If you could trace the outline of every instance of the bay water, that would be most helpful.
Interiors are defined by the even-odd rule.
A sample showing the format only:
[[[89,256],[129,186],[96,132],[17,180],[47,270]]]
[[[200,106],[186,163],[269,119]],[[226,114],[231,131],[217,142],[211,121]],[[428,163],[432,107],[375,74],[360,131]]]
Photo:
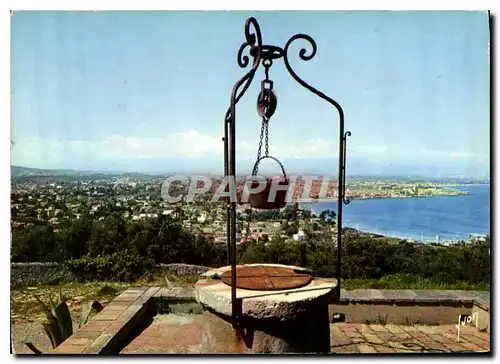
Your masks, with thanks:
[[[471,233],[490,235],[490,184],[481,185],[465,185],[448,187],[469,192],[467,195],[400,198],[368,199],[351,200],[350,204],[343,206],[343,226],[394,237],[428,241],[435,241],[437,236],[443,241],[468,240]],[[319,202],[310,204],[303,204],[311,207],[312,211],[316,214],[327,209],[337,210],[337,202]]]

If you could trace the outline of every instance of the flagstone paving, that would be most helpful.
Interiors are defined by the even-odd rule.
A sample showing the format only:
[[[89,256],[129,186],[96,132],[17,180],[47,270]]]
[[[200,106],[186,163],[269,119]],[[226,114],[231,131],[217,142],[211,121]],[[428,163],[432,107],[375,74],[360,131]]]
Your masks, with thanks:
[[[490,337],[488,333],[479,331],[475,327],[467,326],[461,327],[460,341],[457,341],[457,330],[455,325],[414,325],[410,326],[389,324],[385,325],[336,323],[330,325],[332,353],[392,353],[453,352],[488,352],[490,348]]]
[[[455,325],[415,325],[409,326],[386,324],[388,325],[335,323],[330,325],[331,341],[331,353],[361,353],[365,354],[392,353],[433,353],[468,352],[488,352],[490,348],[489,333],[478,331],[475,327],[465,326],[461,328],[460,340],[457,342],[457,330]],[[128,345],[121,353],[126,354],[204,354],[199,350],[203,334],[199,315],[162,315],[155,319],[151,325]]]

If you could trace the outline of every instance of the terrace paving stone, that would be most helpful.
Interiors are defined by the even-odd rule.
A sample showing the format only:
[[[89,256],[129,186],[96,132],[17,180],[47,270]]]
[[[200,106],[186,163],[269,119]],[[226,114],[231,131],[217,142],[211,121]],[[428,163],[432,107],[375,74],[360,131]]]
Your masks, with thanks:
[[[388,332],[387,328],[383,325],[377,324],[370,324],[369,326],[371,330],[378,333],[381,332]]]
[[[474,303],[478,305],[481,308],[487,311],[488,313],[490,310],[490,293],[488,292],[474,292],[475,294]]]
[[[97,354],[106,351],[112,350],[108,345],[115,335],[122,330],[125,330],[131,320],[137,317],[137,315],[141,310],[145,310],[145,304],[159,289],[159,287],[134,287],[125,291],[116,298],[86,324],[77,331],[54,351],[54,353],[74,353]]]
[[[444,303],[452,303],[457,302],[457,298],[451,291],[425,290],[415,290],[416,297],[413,299],[417,303],[433,303],[437,304]]]
[[[102,332],[100,331],[87,331],[79,330],[75,332],[69,339],[73,339],[73,338],[77,339],[82,338],[92,339],[92,341],[96,339]]]
[[[347,345],[352,344],[352,341],[338,326],[334,325],[330,325],[330,334],[332,347],[337,346],[343,346]]]
[[[364,335],[367,334],[373,334],[375,333],[370,327],[368,324],[360,324],[358,328],[358,331],[360,331],[360,333]]]
[[[454,324],[440,325],[426,325],[418,324],[409,326],[390,324],[384,325],[378,324],[336,323],[330,325],[331,353],[369,353],[460,352],[468,351],[479,352],[490,352],[490,333],[478,331],[473,325],[461,326],[460,341],[457,341],[457,329]],[[183,288],[135,287],[124,292],[109,304],[52,353],[57,354],[98,354],[109,344],[113,337],[127,325],[140,311],[145,309],[144,304],[152,297],[163,297],[174,300],[194,300],[193,288]],[[121,353],[168,354],[201,354],[201,344],[203,333],[199,315],[161,315],[178,318],[163,320],[157,318],[124,349]],[[459,302],[468,304],[481,302],[489,307],[490,296],[488,292],[401,290],[356,290],[343,292],[343,299],[349,302],[364,303],[385,303],[410,302],[438,304],[450,302]]]
[[[465,333],[461,333],[460,337],[462,340],[462,338],[476,345],[481,347],[481,348],[485,349],[489,348],[489,342],[486,341],[480,338],[473,334]]]
[[[52,353],[53,354],[61,354],[65,355],[70,354],[80,354],[84,353],[84,352],[87,347],[86,345],[75,345],[67,344],[69,345],[65,345],[63,350],[61,346],[55,349]]]
[[[128,321],[138,313],[144,306],[142,305],[136,305],[134,304],[129,306],[126,310],[115,319],[117,321],[127,322]]]
[[[115,334],[119,332],[125,325],[125,322],[119,321],[115,321],[105,329],[102,333],[105,334]]]
[[[102,333],[90,346],[88,346],[84,352],[84,353],[89,354],[99,354],[103,348],[107,345],[114,336],[114,334],[106,334]]]
[[[386,299],[383,294],[382,291],[374,289],[367,289],[366,292],[369,297],[369,301],[373,303],[383,303],[387,300]]]
[[[151,325],[147,328],[128,345],[121,353],[125,354],[168,353],[181,353],[186,354],[199,352],[203,334],[201,324],[200,317],[196,315],[175,315],[170,314],[166,315],[160,315],[161,319],[155,319]]]
[[[100,312],[100,313],[95,316],[94,316],[93,320],[102,321],[110,321],[115,320],[122,314],[121,312],[111,313],[106,313]]]
[[[413,303],[417,295],[413,290],[380,290],[380,291],[387,303]]]
[[[194,291],[192,288],[181,287],[177,287],[169,288],[164,287],[159,289],[153,296],[156,297],[165,299],[178,300],[182,300],[180,301],[186,300],[190,301],[195,300],[195,296]]]
[[[458,300],[464,303],[473,303],[474,300],[479,296],[477,291],[472,291],[456,290],[452,291],[446,290],[441,291],[444,292],[451,294]]]
[[[365,337],[368,343],[375,344],[384,344],[384,340],[383,340],[378,336],[375,334],[364,334],[363,336]]]
[[[382,345],[378,345],[374,346],[378,353],[387,354],[389,354],[396,353],[395,349],[392,348],[388,346]]]
[[[135,294],[133,295],[124,295],[118,296],[118,297],[114,299],[114,301],[129,302],[131,303],[137,300],[141,295],[137,295]]]
[[[109,305],[105,307],[104,308],[100,313],[100,314],[107,315],[121,314],[122,313],[128,308],[128,305],[114,306],[116,305],[110,306]]]
[[[148,288],[128,288],[124,293],[126,292],[128,294],[140,294],[144,293],[147,289]]]
[[[79,331],[100,332],[104,331],[107,327],[113,323],[114,322],[110,320],[108,321],[102,321],[92,320],[87,323],[87,324],[82,326],[79,330]]]
[[[402,329],[400,325],[389,324],[385,325],[385,326],[390,333],[397,335],[400,337],[411,337],[411,335],[404,330]]]
[[[93,343],[95,339],[96,338],[78,338],[72,337],[68,339],[67,339],[71,345],[87,345],[87,346]]]
[[[374,294],[370,291],[377,291],[375,290],[354,290],[350,291],[346,291],[344,295],[341,294],[341,298],[342,297],[349,302],[371,302],[371,301],[374,296]],[[381,294],[376,297],[383,298]]]
[[[134,302],[126,301],[118,301],[114,300],[110,302],[104,307],[107,308],[111,308],[125,307],[125,308],[131,305]]]
[[[394,325],[379,325],[337,323],[330,325],[331,347],[331,353],[364,353],[369,354],[386,353],[453,352],[474,351],[483,352],[489,350],[489,343],[481,338],[477,339],[478,331],[471,327],[467,327],[467,335],[472,335],[480,345],[474,344],[464,338],[457,342],[452,330],[454,325],[416,325],[412,326]],[[201,324],[197,316],[186,315],[184,320],[166,319],[162,321],[156,321],[141,334],[132,341],[121,353],[126,354],[190,354],[197,353],[204,354],[200,350],[200,343],[202,339]],[[173,317],[176,315],[164,315]]]
[[[358,349],[360,353],[377,353],[377,350],[372,346],[368,344],[359,344],[358,346],[357,344],[357,349]]]
[[[134,303],[134,305],[138,305],[140,304],[142,305],[146,303],[150,298],[154,296],[157,291],[161,288],[157,287],[149,287]]]

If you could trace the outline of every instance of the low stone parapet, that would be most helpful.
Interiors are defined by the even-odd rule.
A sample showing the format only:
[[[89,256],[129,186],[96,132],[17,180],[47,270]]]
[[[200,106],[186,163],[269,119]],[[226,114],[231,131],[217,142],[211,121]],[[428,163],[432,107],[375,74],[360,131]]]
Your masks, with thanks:
[[[475,312],[478,316],[478,329],[489,331],[489,292],[438,290],[390,290],[360,289],[351,291],[341,290],[341,301],[329,304],[329,310],[331,321],[340,314],[344,315],[346,323],[373,323],[384,324],[388,323],[399,324],[457,324],[459,319],[460,315],[473,315]]]
[[[30,285],[57,284],[69,282],[79,279],[71,271],[68,267],[61,263],[49,262],[23,262],[21,263],[11,263],[11,287]],[[172,263],[170,264],[158,264],[154,267],[160,271],[167,272],[179,276],[199,276],[213,268],[203,266],[179,263]]]

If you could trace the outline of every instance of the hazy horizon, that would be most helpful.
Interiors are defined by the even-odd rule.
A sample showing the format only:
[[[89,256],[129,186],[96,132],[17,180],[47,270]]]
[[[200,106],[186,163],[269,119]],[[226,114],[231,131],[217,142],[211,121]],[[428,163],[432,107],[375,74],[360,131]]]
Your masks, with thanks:
[[[223,172],[219,171],[212,171],[200,169],[187,170],[181,169],[183,168],[168,170],[169,169],[152,171],[125,170],[105,168],[101,169],[87,169],[63,168],[45,168],[31,167],[15,165],[11,165],[11,168],[24,168],[36,170],[60,172],[65,171],[79,173],[92,173],[115,174],[138,174],[157,175],[188,174],[205,174],[210,175],[223,176]],[[480,176],[468,176],[456,174],[442,175],[433,175],[413,173],[400,173],[389,172],[385,173],[352,173],[346,176],[348,180],[352,178],[372,177],[391,178],[408,178],[445,180],[449,179],[488,180],[490,179],[490,175]],[[337,170],[324,173],[316,171],[302,171],[292,170],[288,174],[298,174],[324,176],[328,176],[332,179],[337,179]],[[243,171],[236,174],[239,176],[250,175]],[[268,168],[262,173],[272,173],[273,171]]]

